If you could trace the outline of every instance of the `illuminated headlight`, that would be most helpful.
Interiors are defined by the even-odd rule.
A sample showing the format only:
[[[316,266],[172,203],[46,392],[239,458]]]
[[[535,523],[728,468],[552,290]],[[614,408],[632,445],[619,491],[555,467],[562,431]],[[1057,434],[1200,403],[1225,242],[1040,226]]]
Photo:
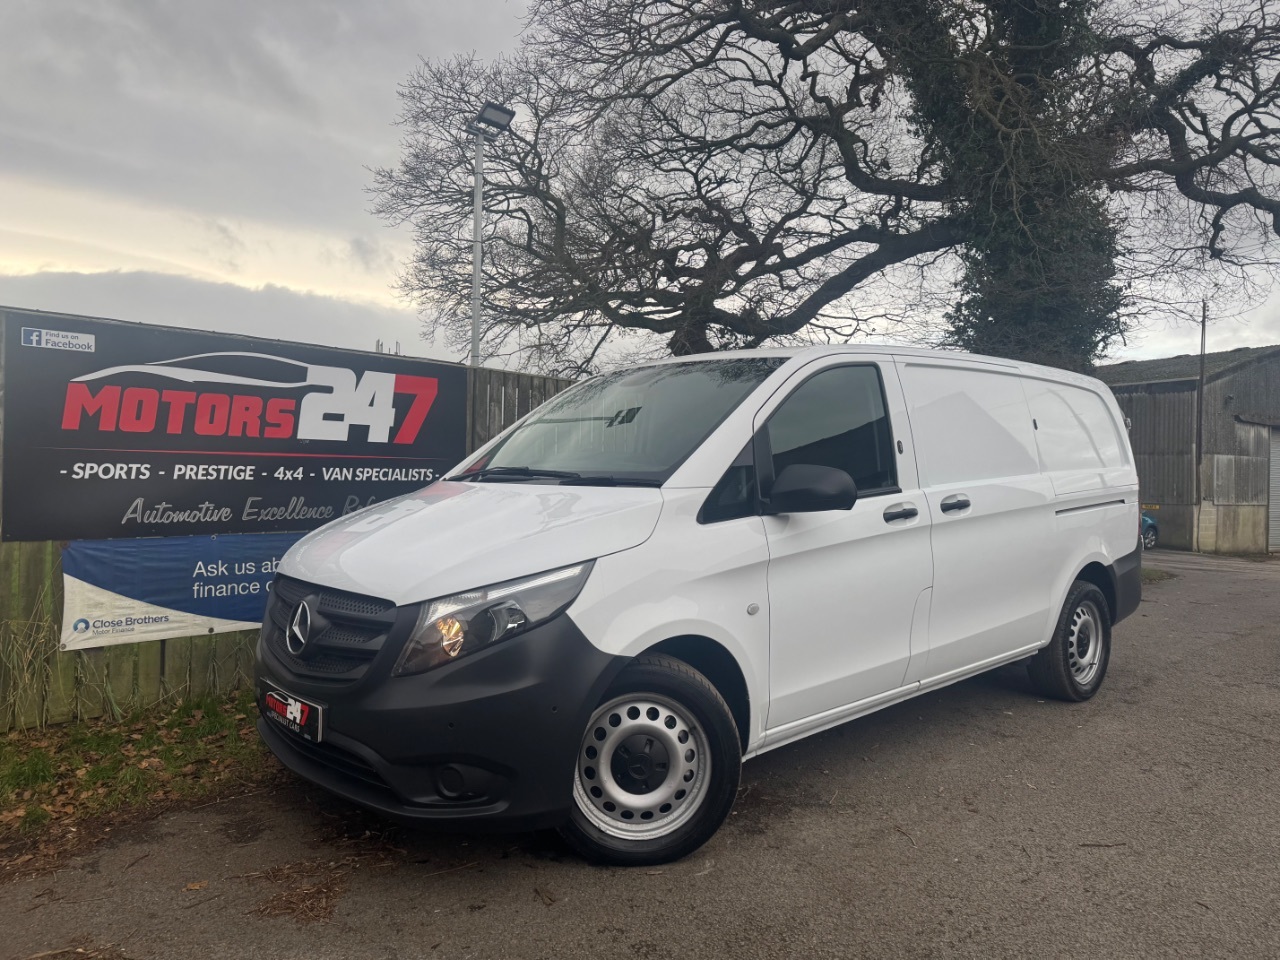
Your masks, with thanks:
[[[393,673],[398,676],[420,673],[519,634],[558,615],[578,596],[594,563],[588,562],[439,599],[425,603]]]

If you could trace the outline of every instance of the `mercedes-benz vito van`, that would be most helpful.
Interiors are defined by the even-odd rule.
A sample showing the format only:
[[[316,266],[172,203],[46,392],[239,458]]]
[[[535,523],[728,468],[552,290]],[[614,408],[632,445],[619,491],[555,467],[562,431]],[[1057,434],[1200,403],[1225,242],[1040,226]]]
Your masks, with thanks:
[[[348,516],[307,536],[287,554],[273,588],[260,639],[256,680],[263,737],[288,768],[338,794],[401,820],[472,827],[558,828],[574,847],[597,862],[652,864],[684,856],[708,840],[736,799],[741,761],[896,702],[1021,659],[1039,691],[1070,702],[1092,698],[1108,670],[1112,625],[1135,610],[1140,598],[1137,478],[1122,416],[1106,386],[1090,378],[1032,365],[953,353],[866,347],[822,347],[718,354],[656,363],[596,376],[558,394],[486,445],[445,478],[419,491]]]

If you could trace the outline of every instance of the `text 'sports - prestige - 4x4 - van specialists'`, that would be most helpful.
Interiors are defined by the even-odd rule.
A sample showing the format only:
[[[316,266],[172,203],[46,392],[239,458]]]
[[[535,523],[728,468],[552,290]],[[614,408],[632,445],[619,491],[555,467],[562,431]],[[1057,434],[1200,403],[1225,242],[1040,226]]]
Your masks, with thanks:
[[[743,759],[1006,663],[1025,660],[1037,690],[1065,701],[1088,701],[1106,677],[1113,625],[1134,611],[1140,599],[1137,476],[1122,417],[1108,389],[1091,378],[1021,363],[929,351],[826,347],[737,353],[668,361],[600,375],[567,389],[490,442],[440,482],[333,522],[300,541],[283,560],[261,631],[256,679],[264,738],[284,763],[300,775],[386,815],[416,823],[511,829],[555,827],[587,858],[617,864],[658,864],[693,852],[713,835],[733,805]]]

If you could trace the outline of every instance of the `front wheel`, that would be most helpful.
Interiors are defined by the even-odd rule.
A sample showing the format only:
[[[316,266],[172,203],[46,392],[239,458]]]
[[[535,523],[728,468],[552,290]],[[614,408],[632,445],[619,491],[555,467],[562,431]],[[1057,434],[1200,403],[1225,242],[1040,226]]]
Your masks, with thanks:
[[[1028,671],[1034,686],[1044,695],[1068,701],[1082,701],[1091,698],[1101,686],[1108,666],[1111,646],[1111,628],[1108,603],[1101,590],[1095,584],[1076,580],[1069,592],[1050,643],[1033,656],[1028,665]]]
[[[672,862],[696,850],[716,832],[733,805],[740,777],[741,747],[736,726],[725,700],[703,675],[681,661],[661,656],[644,656],[623,671],[587,724],[576,759],[570,820],[560,831],[570,845],[593,862],[637,866]]]
[[[1153,549],[1157,546],[1158,538],[1157,531],[1153,528],[1148,528],[1142,535],[1143,548],[1148,550]]]

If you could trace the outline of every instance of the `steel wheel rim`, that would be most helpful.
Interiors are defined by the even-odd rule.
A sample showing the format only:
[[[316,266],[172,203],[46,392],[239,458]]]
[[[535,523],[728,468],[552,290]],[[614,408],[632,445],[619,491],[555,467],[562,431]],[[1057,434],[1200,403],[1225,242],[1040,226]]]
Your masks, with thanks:
[[[612,837],[634,840],[656,839],[676,831],[691,819],[704,802],[711,773],[711,760],[705,736],[687,708],[667,697],[643,693],[620,696],[599,707],[587,726],[575,764],[574,799],[580,811],[591,824]]]
[[[1093,681],[1101,668],[1104,643],[1104,637],[1101,615],[1095,603],[1087,600],[1080,603],[1072,614],[1067,643],[1068,664],[1073,678],[1078,685],[1087,686]]]

